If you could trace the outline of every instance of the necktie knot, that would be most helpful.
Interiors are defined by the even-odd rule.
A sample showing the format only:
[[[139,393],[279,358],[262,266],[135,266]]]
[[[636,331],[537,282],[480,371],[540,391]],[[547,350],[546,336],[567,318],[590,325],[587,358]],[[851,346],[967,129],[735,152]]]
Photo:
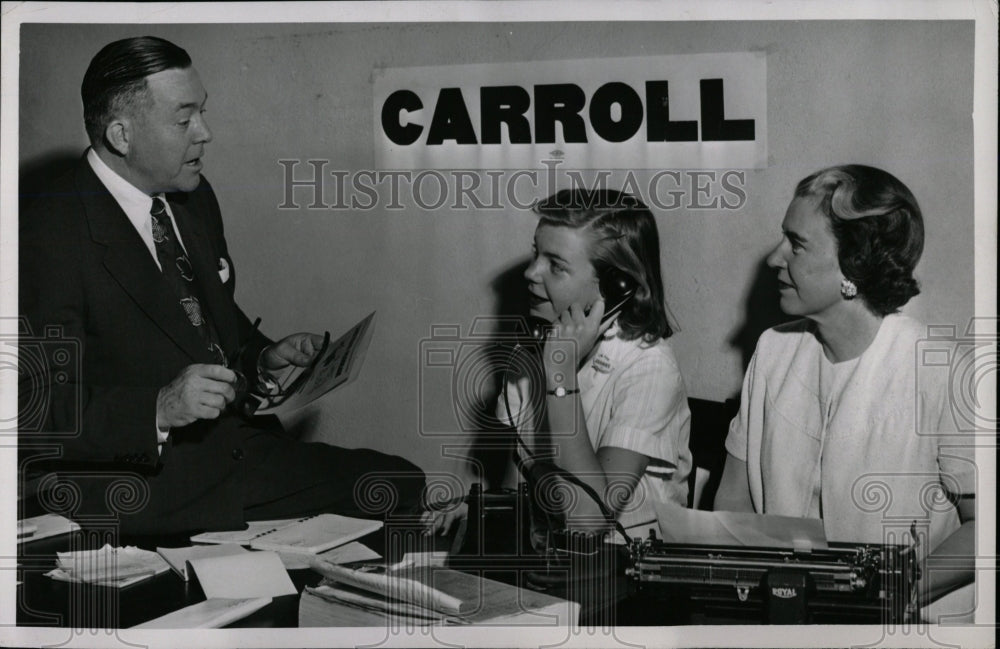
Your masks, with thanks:
[[[163,244],[169,240],[169,231],[173,229],[166,211],[163,202],[159,197],[154,197],[150,211],[151,217],[151,225],[153,240],[157,247],[158,258]],[[167,253],[175,253],[175,250],[167,249]]]

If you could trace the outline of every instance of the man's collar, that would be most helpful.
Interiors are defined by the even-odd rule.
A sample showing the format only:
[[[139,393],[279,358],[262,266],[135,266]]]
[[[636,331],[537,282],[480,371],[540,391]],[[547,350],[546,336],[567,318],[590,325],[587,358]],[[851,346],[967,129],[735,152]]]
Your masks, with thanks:
[[[152,204],[152,197],[130,183],[105,163],[94,149],[90,148],[87,153],[87,160],[95,174],[125,211],[129,212],[128,206],[134,206],[138,209],[148,212]]]

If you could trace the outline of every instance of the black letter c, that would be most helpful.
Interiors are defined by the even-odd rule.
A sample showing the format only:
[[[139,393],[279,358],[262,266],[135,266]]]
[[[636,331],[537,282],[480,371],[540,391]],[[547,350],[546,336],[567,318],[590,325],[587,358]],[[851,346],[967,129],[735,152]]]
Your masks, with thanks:
[[[411,145],[419,138],[423,129],[422,125],[412,123],[404,125],[400,123],[399,116],[401,111],[413,112],[424,108],[420,99],[414,92],[407,90],[399,90],[394,92],[385,100],[381,113],[381,119],[383,131],[392,142],[398,145]]]

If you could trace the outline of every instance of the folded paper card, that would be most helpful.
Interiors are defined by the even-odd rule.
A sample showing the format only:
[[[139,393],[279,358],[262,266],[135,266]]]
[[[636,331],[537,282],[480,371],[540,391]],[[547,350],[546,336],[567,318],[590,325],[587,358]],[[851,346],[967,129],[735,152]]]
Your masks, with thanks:
[[[189,561],[190,565],[197,577],[206,598],[230,598],[271,597],[292,594],[297,592],[278,555],[273,552],[248,552],[234,555],[198,558]]]
[[[157,548],[157,552],[168,562],[173,570],[187,582],[190,578],[190,574],[188,570],[188,562],[195,559],[243,554],[248,552],[244,547],[234,544],[221,544],[175,548]]]
[[[669,543],[780,548],[786,548],[805,551],[828,548],[821,519],[814,519],[738,512],[690,510],[668,502],[654,502],[657,513],[660,532],[664,541]]]

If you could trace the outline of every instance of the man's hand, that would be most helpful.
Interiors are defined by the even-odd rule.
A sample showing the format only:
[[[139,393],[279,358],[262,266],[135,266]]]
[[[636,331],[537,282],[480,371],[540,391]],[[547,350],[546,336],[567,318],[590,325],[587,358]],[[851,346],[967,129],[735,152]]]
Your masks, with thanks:
[[[264,349],[260,358],[261,369],[272,371],[280,370],[291,365],[302,367],[307,366],[322,346],[325,337],[315,334],[302,332],[290,335]]]
[[[160,389],[157,399],[156,410],[156,423],[159,430],[181,427],[200,419],[216,419],[235,397],[233,385],[236,379],[235,373],[222,365],[200,364],[186,366],[171,383]]]

